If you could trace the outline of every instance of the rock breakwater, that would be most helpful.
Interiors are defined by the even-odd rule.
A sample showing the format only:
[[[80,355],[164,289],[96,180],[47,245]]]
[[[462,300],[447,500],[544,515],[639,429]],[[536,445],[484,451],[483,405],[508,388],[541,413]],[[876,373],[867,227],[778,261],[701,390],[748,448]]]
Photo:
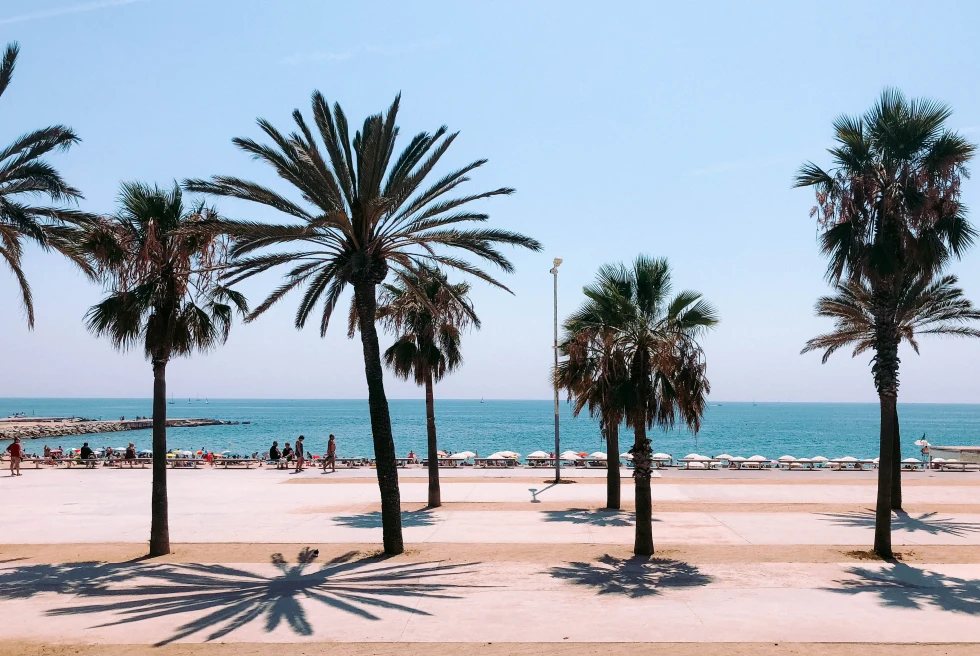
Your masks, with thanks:
[[[18,437],[22,439],[34,439],[148,429],[152,427],[152,419],[102,421],[76,418],[46,418],[34,420],[30,418],[19,418],[15,420],[0,419],[0,439],[9,440]],[[167,420],[167,426],[180,428],[223,425],[237,425],[239,422],[200,418],[175,418]]]

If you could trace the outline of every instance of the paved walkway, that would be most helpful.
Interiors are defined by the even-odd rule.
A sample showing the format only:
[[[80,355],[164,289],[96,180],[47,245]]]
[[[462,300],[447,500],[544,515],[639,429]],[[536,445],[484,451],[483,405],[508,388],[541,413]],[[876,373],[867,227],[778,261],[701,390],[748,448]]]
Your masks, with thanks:
[[[882,642],[897,641],[964,642],[977,640],[980,618],[980,565],[958,566],[749,564],[696,566],[672,560],[639,561],[610,558],[589,562],[560,562],[550,566],[516,563],[449,563],[365,560],[304,565],[161,565],[143,564],[3,567],[0,571],[0,612],[4,616],[3,638],[116,643],[220,640],[235,642],[350,641],[638,641],[661,642],[710,641]]]
[[[0,492],[7,501],[0,525],[0,640],[147,645],[176,642],[556,642],[980,642],[980,512],[956,512],[955,507],[976,507],[978,486],[949,478],[905,487],[906,505],[935,508],[895,516],[894,543],[921,546],[923,554],[950,544],[967,564],[911,564],[856,561],[840,550],[840,562],[809,561],[802,552],[813,545],[849,545],[866,550],[873,537],[874,486],[867,482],[767,481],[746,484],[663,478],[655,482],[655,539],[659,547],[674,545],[677,560],[622,558],[633,539],[633,513],[600,511],[606,488],[596,482],[554,486],[520,480],[445,480],[442,493],[447,505],[435,511],[407,510],[403,515],[408,553],[392,559],[367,558],[362,551],[332,560],[325,556],[381,542],[377,487],[370,479],[275,472],[177,471],[170,474],[171,539],[176,543],[249,543],[261,562],[115,562],[33,562],[5,545],[145,543],[149,529],[150,471],[32,471],[17,479],[0,479]],[[263,551],[283,542],[323,546],[324,558],[286,553],[286,560]],[[427,494],[424,480],[403,479],[402,501],[419,506]],[[694,549],[737,549],[744,561],[697,560]],[[789,545],[784,562],[758,562],[751,549],[773,549]],[[813,503],[841,509],[822,513],[805,510]],[[554,557],[527,558],[529,548],[549,553]],[[430,548],[442,550],[441,561],[424,555]],[[701,511],[683,511],[683,504],[699,504]]]

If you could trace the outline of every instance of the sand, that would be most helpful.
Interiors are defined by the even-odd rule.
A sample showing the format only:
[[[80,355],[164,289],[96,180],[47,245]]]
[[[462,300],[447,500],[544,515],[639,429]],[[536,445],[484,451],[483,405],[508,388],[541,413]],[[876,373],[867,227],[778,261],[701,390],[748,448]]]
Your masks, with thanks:
[[[85,544],[27,545],[0,545],[0,564],[15,563],[23,564],[97,562],[242,563],[267,563],[272,553],[284,554],[287,560],[305,546],[319,548],[321,562],[352,552],[359,557],[383,557],[378,544],[239,543],[173,544],[171,555],[153,559],[145,558],[145,545],[129,543],[91,543]],[[633,558],[630,545],[572,544],[491,544],[427,543],[410,545],[404,554],[388,559],[394,562],[513,562],[547,564],[558,562],[591,561],[607,554],[619,558]],[[721,563],[847,563],[874,559],[868,551],[845,545],[701,545],[664,543],[656,546],[656,556],[698,564]],[[905,563],[980,563],[980,546],[929,545],[897,548],[895,554]]]
[[[676,656],[952,656],[976,656],[976,644],[810,643],[570,643],[397,643],[225,644],[148,646],[144,645],[50,645],[27,642],[0,642],[0,655],[5,656],[259,656],[310,656],[314,654],[330,654],[334,656],[611,656],[648,656],[654,653]]]

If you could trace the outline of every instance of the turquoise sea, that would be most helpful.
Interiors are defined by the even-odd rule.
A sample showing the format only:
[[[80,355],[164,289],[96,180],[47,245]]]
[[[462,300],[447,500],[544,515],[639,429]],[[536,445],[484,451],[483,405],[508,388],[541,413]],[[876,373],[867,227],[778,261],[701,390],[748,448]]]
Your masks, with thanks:
[[[779,456],[873,457],[877,454],[878,408],[876,404],[774,403],[739,403],[711,402],[701,431],[696,437],[686,430],[651,431],[655,449],[681,457],[688,453]],[[339,456],[373,456],[367,400],[189,400],[184,398],[167,407],[170,417],[203,417],[251,423],[246,425],[169,429],[168,445],[187,450],[227,450],[241,454],[266,451],[273,440],[292,442],[304,433],[308,452],[325,452],[328,433],[337,435]],[[485,455],[504,449],[524,454],[554,448],[552,401],[442,400],[436,402],[436,417],[441,449],[470,450]],[[928,404],[900,404],[903,454],[916,455],[919,449],[911,444],[925,434],[932,444],[980,445],[980,405]],[[0,418],[18,412],[39,416],[79,416],[92,419],[114,419],[151,414],[151,399],[6,399],[0,399]],[[423,400],[390,400],[390,409],[398,454],[425,452],[425,417]],[[562,449],[591,452],[604,449],[596,422],[585,416],[572,418],[568,404],[561,402]],[[131,440],[140,448],[150,448],[150,430],[47,440],[50,446],[79,447],[84,440],[95,446],[120,446]],[[621,451],[625,451],[633,439],[630,430],[621,432]],[[26,445],[27,452],[42,452],[43,440],[33,440]]]

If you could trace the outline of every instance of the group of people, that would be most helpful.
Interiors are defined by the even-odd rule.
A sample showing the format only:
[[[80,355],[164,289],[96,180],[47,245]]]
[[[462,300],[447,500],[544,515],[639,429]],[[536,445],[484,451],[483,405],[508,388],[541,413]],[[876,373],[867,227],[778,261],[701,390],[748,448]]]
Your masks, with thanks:
[[[283,468],[288,468],[290,462],[295,461],[295,468],[294,473],[302,472],[306,463],[305,436],[300,435],[295,442],[295,447],[291,447],[289,442],[286,442],[283,448],[279,449],[278,441],[273,441],[269,451],[269,460],[276,462]],[[336,442],[334,434],[330,434],[328,440],[327,451],[321,460],[321,465],[324,472],[330,467],[332,472],[336,472]]]
[[[21,463],[26,456],[24,452],[23,445],[19,437],[15,437],[12,443],[5,449],[10,459],[10,476],[21,476]],[[110,447],[105,448],[103,457],[107,460],[115,458],[116,459],[134,460],[137,456],[134,443],[130,442],[122,455],[116,452]],[[65,452],[63,448],[52,449],[46,444],[43,449],[43,460],[55,463],[65,459]],[[97,458],[95,452],[86,441],[79,450],[77,456],[70,453],[68,457],[73,459],[77,458],[82,461],[93,461]],[[36,454],[30,457],[37,458]]]

